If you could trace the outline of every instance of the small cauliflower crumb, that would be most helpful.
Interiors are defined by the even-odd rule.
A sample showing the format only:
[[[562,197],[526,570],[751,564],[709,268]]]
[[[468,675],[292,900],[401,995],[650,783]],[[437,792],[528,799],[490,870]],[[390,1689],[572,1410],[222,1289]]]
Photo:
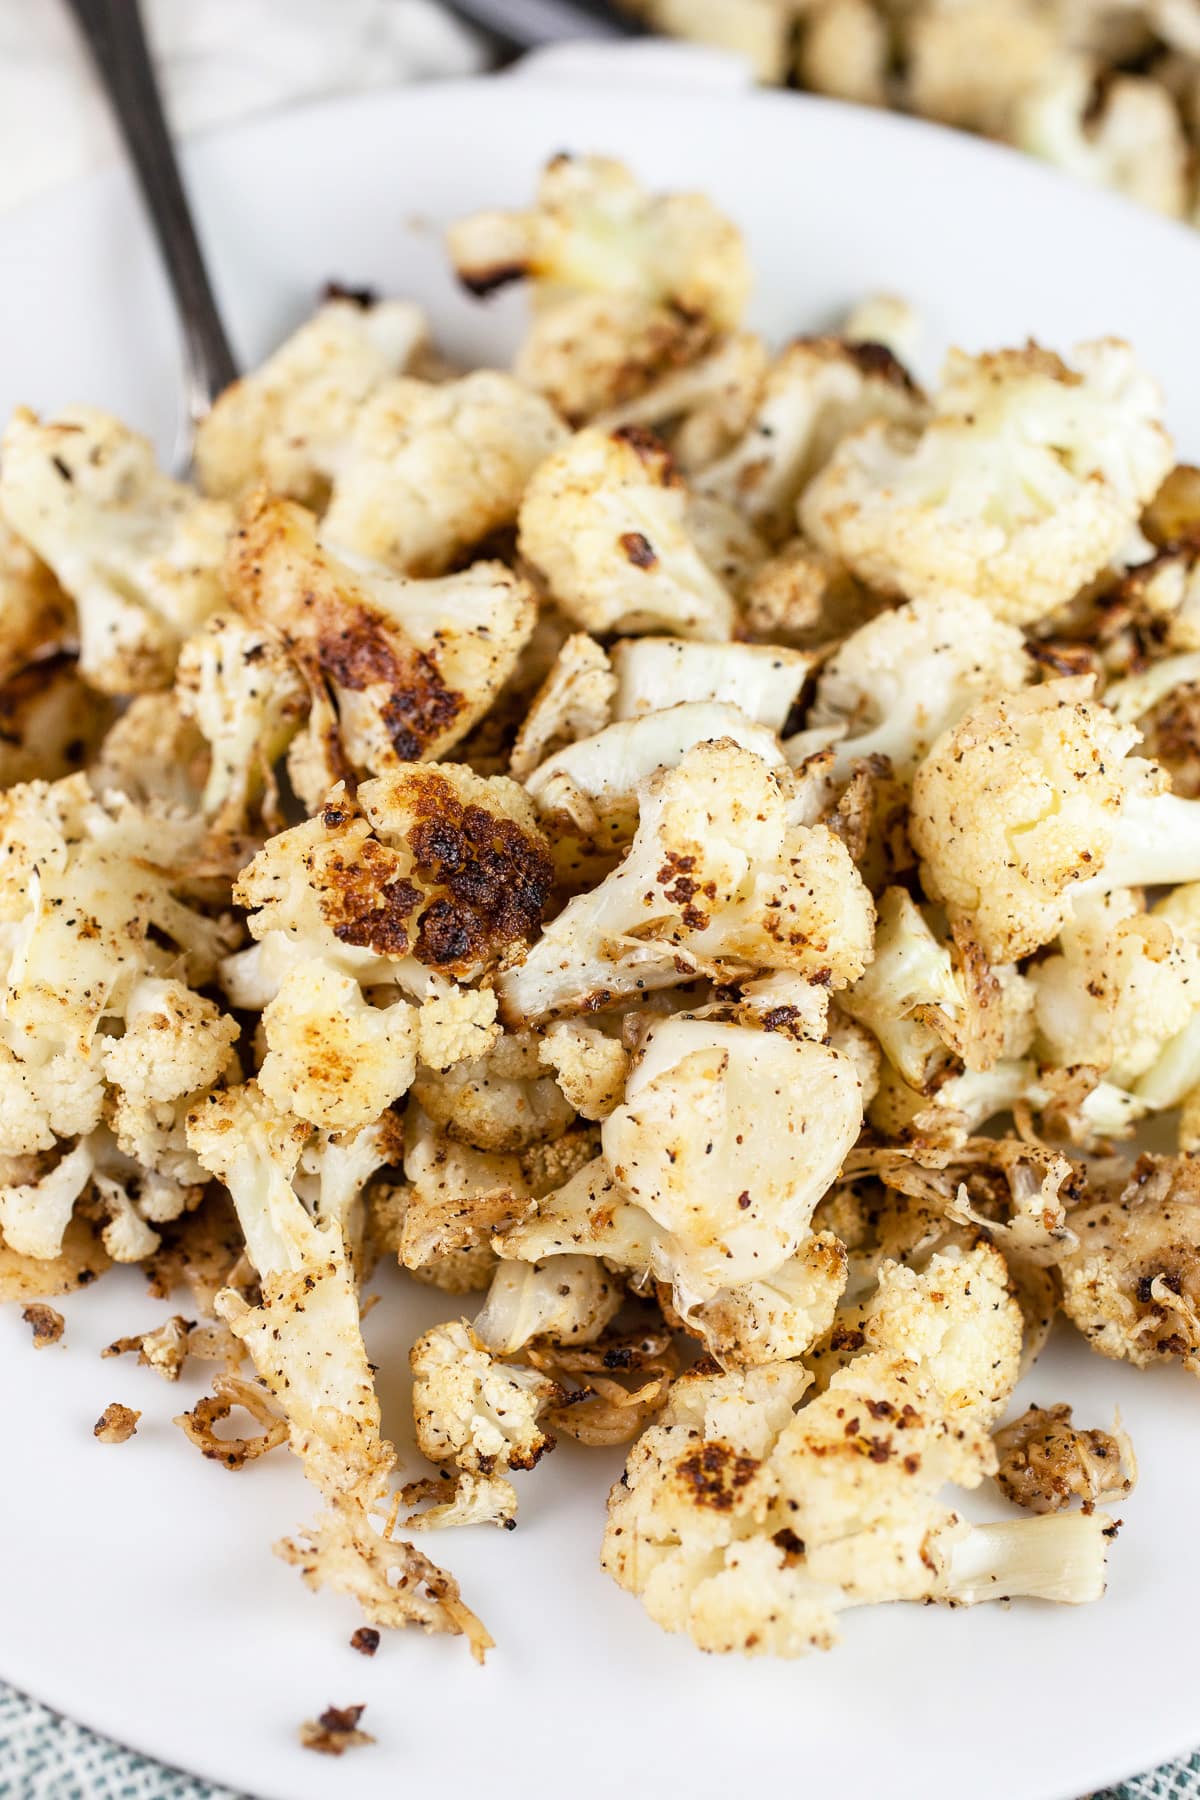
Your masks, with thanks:
[[[34,1349],[41,1349],[62,1340],[65,1328],[64,1316],[47,1304],[36,1303],[24,1307],[21,1317],[31,1328]]]
[[[352,1705],[342,1708],[330,1706],[315,1720],[307,1720],[300,1726],[299,1735],[302,1747],[324,1755],[341,1756],[348,1749],[370,1744],[376,1741],[372,1735],[360,1729],[358,1723],[366,1709],[364,1705]]]
[[[113,1403],[107,1406],[93,1428],[93,1436],[102,1443],[111,1444],[123,1443],[135,1434],[141,1412],[118,1403]]]

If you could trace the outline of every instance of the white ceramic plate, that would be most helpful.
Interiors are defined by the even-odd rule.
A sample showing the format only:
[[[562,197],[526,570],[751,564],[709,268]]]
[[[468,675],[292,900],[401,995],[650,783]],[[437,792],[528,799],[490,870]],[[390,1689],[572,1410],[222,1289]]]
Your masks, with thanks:
[[[1139,1451],[1144,1477],[1113,1555],[1110,1593],[1099,1607],[991,1606],[964,1613],[907,1607],[848,1616],[842,1648],[797,1664],[708,1659],[658,1631],[596,1566],[605,1492],[620,1459],[566,1445],[523,1484],[520,1529],[449,1534],[433,1543],[498,1641],[483,1671],[458,1641],[393,1636],[370,1663],[347,1648],[356,1615],[345,1601],[310,1594],[268,1547],[313,1514],[313,1497],[282,1455],[234,1475],[197,1457],[169,1421],[201,1389],[97,1356],[105,1342],[167,1315],[125,1272],[67,1303],[67,1347],[34,1354],[15,1308],[0,1315],[0,1674],[89,1725],[179,1766],[278,1799],[486,1794],[493,1800],[635,1792],[716,1800],[733,1792],[1049,1800],[1086,1791],[1200,1742],[1200,1702],[1185,1621],[1200,1599],[1200,1443],[1187,1379],[1105,1363],[1063,1334],[1027,1383],[1027,1399],[1075,1401],[1085,1422],[1106,1422],[1119,1404]],[[675,94],[497,81],[410,90],[291,114],[201,142],[187,161],[222,296],[243,355],[259,357],[300,317],[327,276],[420,297],[451,352],[485,358],[508,351],[516,303],[480,308],[456,293],[441,262],[439,226],[476,205],[523,202],[545,155],[564,146],[620,153],[652,183],[706,188],[747,228],[759,276],[756,320],[775,335],[828,322],[864,291],[886,287],[915,299],[929,324],[929,350],[1019,342],[1031,331],[1053,345],[1112,330],[1131,336],[1166,385],[1182,447],[1200,450],[1200,364],[1194,342],[1200,239],[1060,180],[1009,154],[923,125],[793,97]],[[81,398],[112,407],[172,447],[177,423],[177,358],[169,311],[125,177],[116,172],[41,203],[0,227],[0,402],[50,407]],[[367,1323],[391,1435],[406,1441],[408,1344],[449,1309],[439,1297],[394,1278]],[[338,1765],[298,1749],[296,1726],[328,1705],[362,1701],[379,1744]],[[95,1444],[90,1426],[114,1398],[143,1409],[138,1437],[118,1449]]]

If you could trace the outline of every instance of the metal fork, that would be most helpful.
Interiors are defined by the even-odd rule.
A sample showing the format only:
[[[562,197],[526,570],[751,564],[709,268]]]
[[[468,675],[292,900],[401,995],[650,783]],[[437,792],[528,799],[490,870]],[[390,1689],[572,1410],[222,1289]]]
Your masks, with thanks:
[[[137,0],[66,0],[85,39],[127,149],[171,287],[183,340],[186,407],[190,430],[185,462],[190,456],[190,433],[210,409],[214,398],[236,378],[238,372],[209,279],[164,113]]]

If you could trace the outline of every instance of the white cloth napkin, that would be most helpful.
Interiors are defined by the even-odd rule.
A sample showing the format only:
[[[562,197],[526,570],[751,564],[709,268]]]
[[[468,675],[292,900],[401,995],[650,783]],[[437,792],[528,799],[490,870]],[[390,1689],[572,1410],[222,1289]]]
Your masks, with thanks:
[[[480,39],[432,0],[143,0],[144,16],[158,59],[170,117],[177,132],[187,133],[299,101],[430,77],[468,75],[485,66],[486,54]],[[0,0],[0,211],[100,165],[118,154],[117,138],[73,21],[59,0]]]

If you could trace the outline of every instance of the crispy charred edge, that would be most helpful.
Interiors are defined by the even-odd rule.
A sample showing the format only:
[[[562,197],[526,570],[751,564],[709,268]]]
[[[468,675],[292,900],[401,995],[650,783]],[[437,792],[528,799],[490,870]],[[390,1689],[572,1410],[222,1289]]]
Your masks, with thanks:
[[[532,272],[531,263],[523,260],[513,260],[469,269],[459,268],[456,272],[458,281],[462,288],[476,298],[482,299],[529,277]]]
[[[323,284],[319,297],[322,303],[337,301],[349,302],[365,312],[374,308],[379,299],[378,291],[370,285],[357,287],[346,285],[336,279],[331,278]]]
[[[257,622],[276,632],[326,717],[325,743],[330,762],[340,778],[352,778],[336,725],[336,707],[329,684],[354,692],[382,687],[381,718],[399,761],[421,760],[451,729],[466,705],[464,696],[446,685],[434,655],[410,645],[396,646],[390,626],[364,601],[355,581],[339,580],[302,510],[258,488],[245,503],[230,547],[230,586],[245,598]],[[301,587],[295,609],[306,619],[306,630],[293,629],[261,604],[262,593],[270,584],[269,569],[281,580]]]
[[[299,1736],[302,1747],[321,1754],[341,1756],[349,1748],[370,1744],[376,1741],[373,1736],[359,1728],[359,1721],[366,1709],[364,1703],[343,1707],[328,1706],[315,1720],[306,1721],[300,1726]]]
[[[26,1306],[21,1313],[22,1321],[31,1327],[33,1347],[38,1350],[62,1339],[65,1328],[65,1321],[63,1315],[45,1303],[35,1302]]]
[[[631,449],[654,482],[666,488],[683,486],[682,479],[670,450],[664,441],[652,431],[641,425],[632,424],[619,427],[611,433],[612,440]]]
[[[733,1509],[738,1493],[752,1481],[762,1465],[761,1460],[737,1451],[724,1439],[711,1439],[704,1442],[675,1463],[675,1476],[695,1506],[726,1512]]]
[[[134,1436],[141,1413],[120,1403],[110,1403],[93,1426],[93,1435],[99,1441],[106,1443],[122,1443]]]
[[[234,1472],[288,1441],[288,1424],[275,1410],[265,1390],[241,1377],[223,1375],[215,1378],[213,1394],[200,1399],[192,1410],[176,1416],[174,1422],[206,1457]],[[214,1426],[228,1418],[235,1407],[244,1409],[263,1429],[259,1435],[227,1438],[217,1437]]]
[[[434,657],[414,647],[398,655],[381,623],[365,606],[355,603],[346,618],[330,619],[330,629],[324,629],[324,615],[333,609],[322,605],[316,649],[292,644],[293,654],[310,656],[322,676],[341,687],[358,693],[380,685],[389,692],[380,712],[395,753],[401,761],[418,761],[453,725],[465,706],[464,696],[446,686]]]
[[[572,1347],[536,1341],[521,1352],[525,1360],[557,1382],[564,1392],[564,1400],[550,1409],[546,1418],[554,1428],[589,1446],[611,1446],[635,1438],[665,1403],[681,1362],[670,1329],[653,1328],[640,1332],[606,1334],[591,1345]]]
[[[827,360],[850,360],[864,377],[884,382],[916,399],[924,398],[923,392],[905,366],[887,345],[871,340],[853,340],[825,335],[799,335],[791,341],[790,347],[807,350]]]
[[[426,965],[455,973],[519,940],[527,941],[540,925],[555,877],[548,848],[510,819],[477,804],[463,801],[445,775],[415,767],[405,777],[405,799],[416,820],[407,834],[415,878],[424,887],[445,890],[432,899],[397,872],[386,880],[388,864],[396,872],[398,859],[375,839],[365,839],[359,853],[366,867],[345,865],[335,873],[346,915],[332,927],[342,941],[382,953],[413,954]],[[353,817],[344,803],[326,808],[322,819],[327,828],[337,830]],[[420,908],[415,936],[410,927]]]
[[[1015,1504],[1038,1514],[1060,1511],[1078,1497],[1084,1513],[1091,1514],[1104,1492],[1130,1486],[1129,1477],[1123,1473],[1121,1444],[1116,1436],[1102,1429],[1075,1427],[1072,1421],[1072,1406],[1061,1403],[1045,1408],[1032,1403],[1021,1416],[993,1435],[999,1461],[994,1480],[1005,1496]],[[1111,1483],[1100,1480],[1101,1472],[1112,1478]]]

